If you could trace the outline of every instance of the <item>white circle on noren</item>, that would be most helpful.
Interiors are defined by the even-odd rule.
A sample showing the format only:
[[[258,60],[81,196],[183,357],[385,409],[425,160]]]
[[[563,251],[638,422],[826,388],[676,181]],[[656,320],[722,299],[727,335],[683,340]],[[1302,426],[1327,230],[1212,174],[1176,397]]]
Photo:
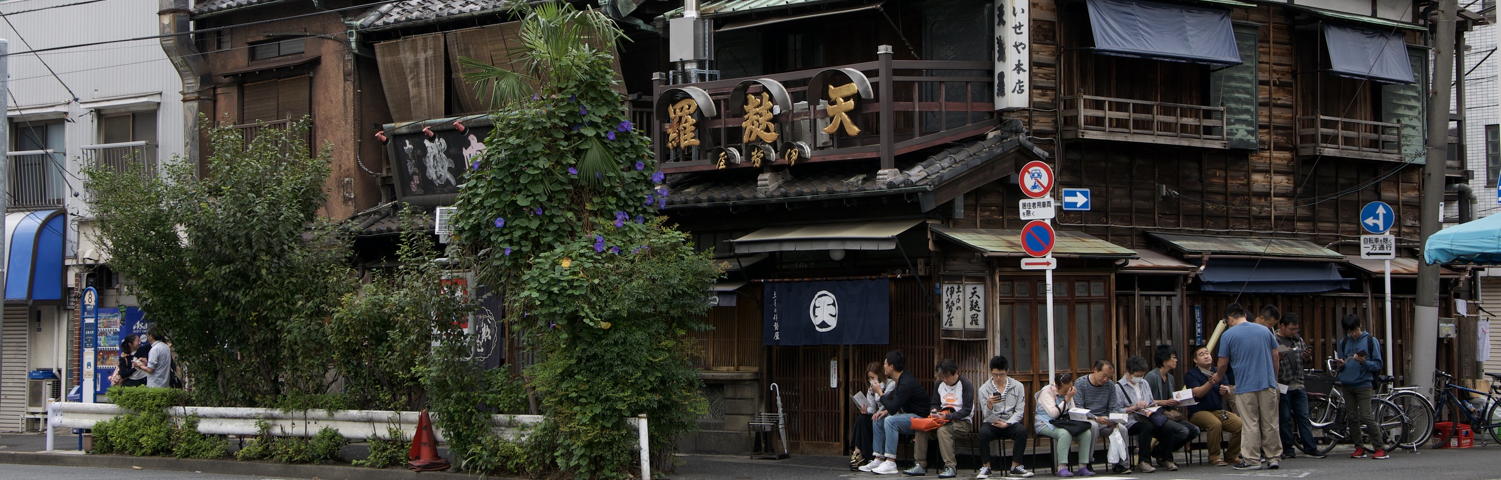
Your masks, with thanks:
[[[810,303],[809,310],[810,319],[818,333],[826,333],[836,328],[838,321],[838,302],[836,296],[827,290],[820,290],[813,297]]]

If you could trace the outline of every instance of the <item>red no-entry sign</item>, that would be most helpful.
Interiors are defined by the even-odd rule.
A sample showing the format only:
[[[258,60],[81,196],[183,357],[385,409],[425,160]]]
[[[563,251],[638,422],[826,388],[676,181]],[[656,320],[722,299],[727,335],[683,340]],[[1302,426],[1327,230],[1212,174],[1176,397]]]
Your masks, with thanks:
[[[1046,163],[1039,161],[1031,161],[1024,165],[1018,174],[1018,183],[1023,193],[1030,198],[1041,198],[1048,195],[1054,183],[1054,172]]]

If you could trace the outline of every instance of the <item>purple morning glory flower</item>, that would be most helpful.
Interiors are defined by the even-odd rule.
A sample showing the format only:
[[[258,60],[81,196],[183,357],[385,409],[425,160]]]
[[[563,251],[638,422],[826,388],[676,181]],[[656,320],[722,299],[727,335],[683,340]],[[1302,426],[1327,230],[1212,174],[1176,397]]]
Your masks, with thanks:
[[[470,164],[471,171],[472,170],[478,170],[480,167],[480,163],[477,159]]]
[[[653,194],[647,193],[646,196],[644,204],[646,206],[651,206],[655,201],[655,197]]]
[[[581,130],[582,126],[582,124],[575,124],[571,126],[571,130],[575,132],[577,132]]]
[[[596,235],[594,245],[594,249],[597,253],[605,251],[606,245],[605,240],[602,236]]]
[[[668,186],[664,185],[658,185],[656,188],[657,195],[660,197],[665,197],[669,196],[670,191]]]
[[[608,131],[610,132],[607,132],[606,136],[608,140],[613,141],[616,139],[616,132],[612,131]]]
[[[621,211],[615,211],[614,226],[618,228],[623,226],[625,222],[629,219],[629,215],[625,212]]]
[[[652,174],[651,178],[652,182],[658,184],[662,183],[665,179],[665,175],[662,171],[657,171]]]
[[[575,175],[575,177],[578,173],[577,169],[573,167],[568,167],[567,171],[569,175]]]
[[[627,132],[633,130],[633,123],[628,120],[622,122],[617,126],[617,130],[621,132]]]
[[[659,197],[657,200],[657,205],[658,209],[665,209],[667,201],[666,197]]]
[[[640,171],[644,170],[645,166],[644,162],[638,161],[634,163],[634,167],[636,171]]]
[[[621,253],[621,249],[617,246],[609,248],[611,254],[619,254]]]
[[[534,215],[540,216],[544,214],[544,209],[541,207],[535,207],[533,210]]]
[[[532,96],[532,100],[535,101],[540,100],[541,98],[539,94],[535,94]]]
[[[638,214],[635,218],[635,223],[640,224],[644,224],[644,216]]]
[[[583,116],[588,114],[588,110],[585,106],[580,106],[579,109],[579,113],[582,117]]]
[[[493,223],[496,228],[502,228],[506,225],[506,220],[502,217],[496,217]]]
[[[647,248],[647,247],[643,245],[644,246],[638,246],[634,247],[631,251],[632,254],[636,254]]]
[[[503,253],[505,256],[509,256],[512,252],[512,249],[508,247],[506,248],[505,248]]]
[[[570,95],[569,100],[571,102],[577,102],[577,96],[575,95]]]

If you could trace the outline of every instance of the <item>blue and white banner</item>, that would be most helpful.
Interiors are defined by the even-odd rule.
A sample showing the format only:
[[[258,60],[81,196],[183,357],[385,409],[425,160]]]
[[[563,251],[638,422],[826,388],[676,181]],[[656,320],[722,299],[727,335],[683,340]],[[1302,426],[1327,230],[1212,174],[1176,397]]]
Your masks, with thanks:
[[[763,308],[763,344],[774,346],[889,344],[890,291],[888,279],[868,280],[791,282],[769,282],[765,284]]]

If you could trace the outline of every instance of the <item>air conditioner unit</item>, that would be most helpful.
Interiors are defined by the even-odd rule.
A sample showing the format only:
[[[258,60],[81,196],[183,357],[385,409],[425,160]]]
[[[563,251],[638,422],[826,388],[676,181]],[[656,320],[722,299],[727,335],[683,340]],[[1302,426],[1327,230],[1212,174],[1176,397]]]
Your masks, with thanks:
[[[27,404],[29,408],[34,408],[41,409],[46,407],[46,403],[50,400],[55,400],[60,398],[60,382],[56,379],[28,379],[28,387]]]

